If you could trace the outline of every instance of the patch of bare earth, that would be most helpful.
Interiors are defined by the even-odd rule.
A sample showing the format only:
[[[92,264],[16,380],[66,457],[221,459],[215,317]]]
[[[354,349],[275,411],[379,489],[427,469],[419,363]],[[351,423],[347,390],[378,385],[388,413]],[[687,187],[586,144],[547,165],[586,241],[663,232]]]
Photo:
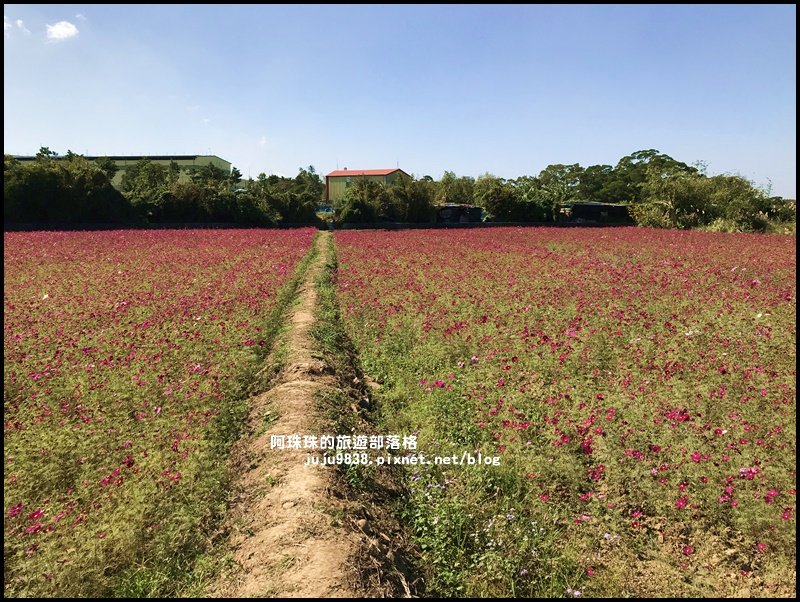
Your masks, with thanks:
[[[316,241],[318,253],[298,291],[298,301],[293,310],[286,343],[287,355],[283,369],[269,390],[253,399],[244,435],[234,447],[231,457],[231,468],[235,474],[234,497],[228,523],[233,568],[209,589],[212,597],[357,597],[365,595],[356,584],[352,569],[352,561],[363,542],[351,525],[348,529],[349,514],[346,503],[333,493],[332,469],[306,464],[307,450],[271,449],[271,435],[319,435],[320,422],[313,414],[317,395],[338,384],[316,351],[310,329],[315,319],[314,312],[317,302],[315,283],[324,265],[329,233],[323,231]]]

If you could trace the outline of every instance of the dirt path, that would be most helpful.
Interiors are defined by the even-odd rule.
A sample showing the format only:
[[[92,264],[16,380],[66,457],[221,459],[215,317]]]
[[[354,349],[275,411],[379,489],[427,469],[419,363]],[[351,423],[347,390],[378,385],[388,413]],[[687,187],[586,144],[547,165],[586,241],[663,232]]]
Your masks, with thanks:
[[[314,416],[315,394],[336,386],[335,379],[318,355],[310,332],[317,303],[315,283],[326,261],[329,232],[321,232],[316,241],[317,255],[298,290],[298,301],[292,312],[290,329],[286,341],[287,355],[283,370],[271,389],[253,399],[245,433],[235,446],[231,456],[232,468],[238,476],[233,488],[237,495],[230,514],[231,548],[235,568],[208,592],[212,597],[359,597],[346,563],[355,555],[360,539],[353,531],[340,526],[348,519],[346,509],[331,493],[328,468],[305,465],[307,451],[270,449],[271,435],[320,435],[320,423]]]

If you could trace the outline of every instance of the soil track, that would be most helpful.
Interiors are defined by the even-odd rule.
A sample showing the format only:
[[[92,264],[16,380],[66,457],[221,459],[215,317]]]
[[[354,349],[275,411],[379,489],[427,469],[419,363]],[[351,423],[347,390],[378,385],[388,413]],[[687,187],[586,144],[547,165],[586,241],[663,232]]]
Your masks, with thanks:
[[[337,386],[336,378],[317,352],[310,332],[317,303],[315,283],[325,265],[330,233],[321,231],[315,242],[317,254],[299,288],[297,302],[292,311],[289,331],[284,342],[287,353],[283,369],[269,390],[252,399],[245,433],[232,450],[231,469],[235,475],[234,498],[228,524],[233,569],[211,588],[212,597],[361,597],[349,563],[362,543],[356,532],[343,526],[349,514],[344,502],[333,495],[330,469],[304,465],[307,451],[270,449],[270,435],[319,435],[320,422],[314,418],[315,395]]]

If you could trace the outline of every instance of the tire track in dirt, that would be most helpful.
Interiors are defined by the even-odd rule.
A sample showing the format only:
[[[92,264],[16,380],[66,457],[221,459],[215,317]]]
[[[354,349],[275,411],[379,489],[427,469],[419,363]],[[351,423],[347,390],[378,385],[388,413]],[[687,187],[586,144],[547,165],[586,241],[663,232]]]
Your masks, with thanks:
[[[269,390],[253,398],[244,434],[232,449],[230,464],[234,477],[234,498],[227,522],[233,569],[210,588],[209,595],[216,597],[360,597],[349,562],[357,553],[361,538],[352,530],[340,525],[348,513],[344,502],[333,495],[329,469],[305,465],[306,450],[279,450],[270,448],[270,435],[319,435],[320,421],[314,416],[315,396],[337,386],[337,381],[315,348],[310,330],[315,320],[317,301],[316,281],[325,265],[330,233],[321,231],[315,242],[317,255],[310,265],[299,288],[285,341],[287,353],[283,369]],[[277,416],[276,420],[265,429],[266,421]]]

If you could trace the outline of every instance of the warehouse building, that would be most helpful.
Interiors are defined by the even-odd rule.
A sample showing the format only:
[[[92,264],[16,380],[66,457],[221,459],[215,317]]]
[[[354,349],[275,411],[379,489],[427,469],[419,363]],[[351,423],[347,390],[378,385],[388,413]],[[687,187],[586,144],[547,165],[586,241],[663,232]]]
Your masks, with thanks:
[[[353,183],[354,179],[359,178],[375,181],[384,185],[394,184],[404,179],[410,180],[411,176],[399,168],[387,169],[357,170],[350,170],[346,169],[333,171],[325,176],[325,199],[327,203],[335,202],[343,198],[346,190]]]

